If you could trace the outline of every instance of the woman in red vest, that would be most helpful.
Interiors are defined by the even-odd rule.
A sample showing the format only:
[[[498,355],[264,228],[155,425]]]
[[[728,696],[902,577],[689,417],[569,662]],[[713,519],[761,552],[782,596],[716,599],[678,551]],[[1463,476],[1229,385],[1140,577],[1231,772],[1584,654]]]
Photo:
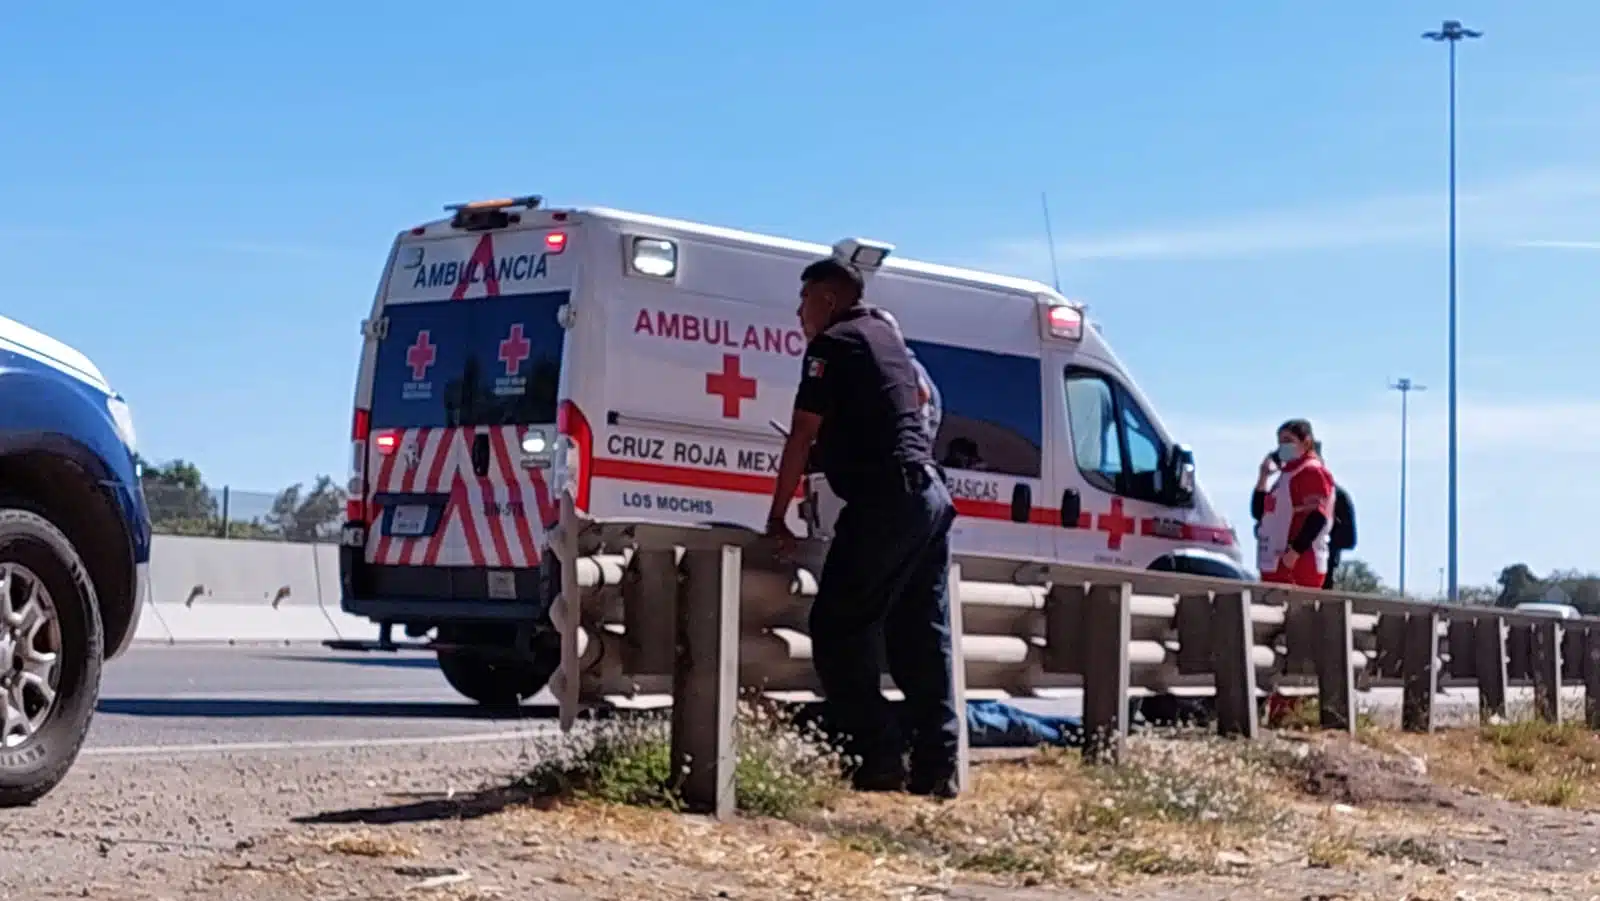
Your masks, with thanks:
[[[1262,461],[1255,493],[1261,504],[1262,513],[1258,528],[1258,566],[1262,581],[1312,588],[1322,588],[1329,568],[1329,536],[1332,526],[1335,482],[1316,450],[1316,442],[1309,421],[1294,418],[1278,429],[1279,448]],[[1279,477],[1268,487],[1274,472]]]

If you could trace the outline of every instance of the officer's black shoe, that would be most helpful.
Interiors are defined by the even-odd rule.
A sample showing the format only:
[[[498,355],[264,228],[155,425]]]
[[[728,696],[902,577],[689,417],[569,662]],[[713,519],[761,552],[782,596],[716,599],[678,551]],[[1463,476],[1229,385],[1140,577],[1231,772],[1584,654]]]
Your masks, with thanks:
[[[943,800],[955,799],[959,793],[958,779],[954,773],[932,776],[921,774],[913,774],[907,785],[907,790],[910,794],[931,797]]]

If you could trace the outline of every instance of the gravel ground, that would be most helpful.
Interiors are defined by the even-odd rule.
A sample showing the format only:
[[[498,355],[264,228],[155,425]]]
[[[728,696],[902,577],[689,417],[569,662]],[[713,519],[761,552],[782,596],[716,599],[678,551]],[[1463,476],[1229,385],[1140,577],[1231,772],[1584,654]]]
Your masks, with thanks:
[[[193,752],[87,757],[58,791],[30,810],[0,812],[0,898],[213,899],[280,901],[307,899],[676,898],[788,898],[752,875],[693,866],[664,845],[621,843],[571,818],[582,814],[530,810],[498,787],[529,766],[538,742],[461,739],[456,743],[252,752]],[[1264,899],[1409,899],[1413,901],[1486,901],[1493,898],[1594,897],[1600,822],[1593,813],[1527,808],[1481,799],[1458,799],[1442,807],[1436,838],[1453,849],[1449,868],[1398,864],[1359,873],[1311,868],[1301,859],[1243,861],[1239,877],[1151,881],[1117,890],[1115,896],[1138,901],[1196,901],[1245,897]],[[905,887],[900,897],[967,899],[1088,899],[1107,895],[1059,889],[1015,889],[946,881]],[[690,821],[711,842],[720,826]],[[772,868],[801,866],[799,861],[773,861]]]
[[[689,898],[792,898],[749,874],[695,865],[670,848],[619,841],[570,812],[501,811],[516,799],[494,789],[528,768],[554,729],[532,709],[528,719],[486,719],[454,698],[427,660],[349,658],[313,649],[141,649],[108,671],[107,689],[85,754],[60,789],[29,810],[0,811],[0,899],[96,898],[288,901],[292,899]],[[1229,898],[1454,901],[1547,897],[1600,898],[1600,820],[1593,814],[1461,799],[1441,815],[1436,836],[1462,858],[1444,873],[1409,864],[1360,873],[1308,868],[1302,860],[1255,860],[1238,877],[1156,881],[1117,890],[1128,901],[1197,901]],[[1107,896],[1059,889],[1004,889],[946,882],[905,888],[901,897],[1083,899]],[[702,823],[705,841],[741,841]],[[1470,713],[1473,701],[1462,696],[1449,705]],[[803,864],[774,860],[767,873]]]

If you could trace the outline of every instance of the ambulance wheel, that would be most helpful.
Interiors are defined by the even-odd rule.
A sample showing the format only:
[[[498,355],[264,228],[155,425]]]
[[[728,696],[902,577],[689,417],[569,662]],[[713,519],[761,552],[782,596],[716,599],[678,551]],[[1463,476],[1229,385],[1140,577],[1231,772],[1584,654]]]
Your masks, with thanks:
[[[552,635],[542,634],[535,638],[531,653],[519,660],[507,660],[502,656],[465,649],[438,650],[437,657],[440,670],[451,687],[467,698],[487,707],[514,707],[543,690],[559,665],[559,640]]]
[[[52,791],[65,777],[79,755],[97,703],[103,662],[103,634],[95,590],[81,557],[65,534],[31,504],[0,498],[0,808],[27,806]]]

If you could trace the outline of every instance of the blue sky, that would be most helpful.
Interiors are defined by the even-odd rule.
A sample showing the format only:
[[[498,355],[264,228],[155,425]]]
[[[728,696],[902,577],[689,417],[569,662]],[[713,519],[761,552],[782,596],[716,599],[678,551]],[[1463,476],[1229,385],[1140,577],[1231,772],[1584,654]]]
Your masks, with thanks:
[[[1310,416],[1358,507],[1362,556],[1394,580],[1399,417],[1390,379],[1407,374],[1431,389],[1414,397],[1410,585],[1432,591],[1444,562],[1445,268],[1445,49],[1419,37],[1449,16],[1488,33],[1462,50],[1460,67],[1462,582],[1486,582],[1507,562],[1600,569],[1592,510],[1600,506],[1600,390],[1591,353],[1600,327],[1600,68],[1591,43],[1600,7],[1578,3],[1348,3],[1310,13],[1303,5],[1086,4],[1054,2],[844,4],[471,3],[452,21],[438,4],[166,4],[140,9],[65,1],[10,9],[0,37],[0,197],[4,313],[79,346],[131,397],[148,455],[195,459],[213,481],[266,490],[324,472],[343,478],[357,338],[392,234],[458,200],[539,191],[558,204],[596,203],[817,240],[864,233],[894,241],[903,255],[1049,278],[1038,194],[1049,191],[1066,293],[1084,299],[1169,426],[1197,450],[1204,484],[1246,534],[1249,483],[1282,418]]]

